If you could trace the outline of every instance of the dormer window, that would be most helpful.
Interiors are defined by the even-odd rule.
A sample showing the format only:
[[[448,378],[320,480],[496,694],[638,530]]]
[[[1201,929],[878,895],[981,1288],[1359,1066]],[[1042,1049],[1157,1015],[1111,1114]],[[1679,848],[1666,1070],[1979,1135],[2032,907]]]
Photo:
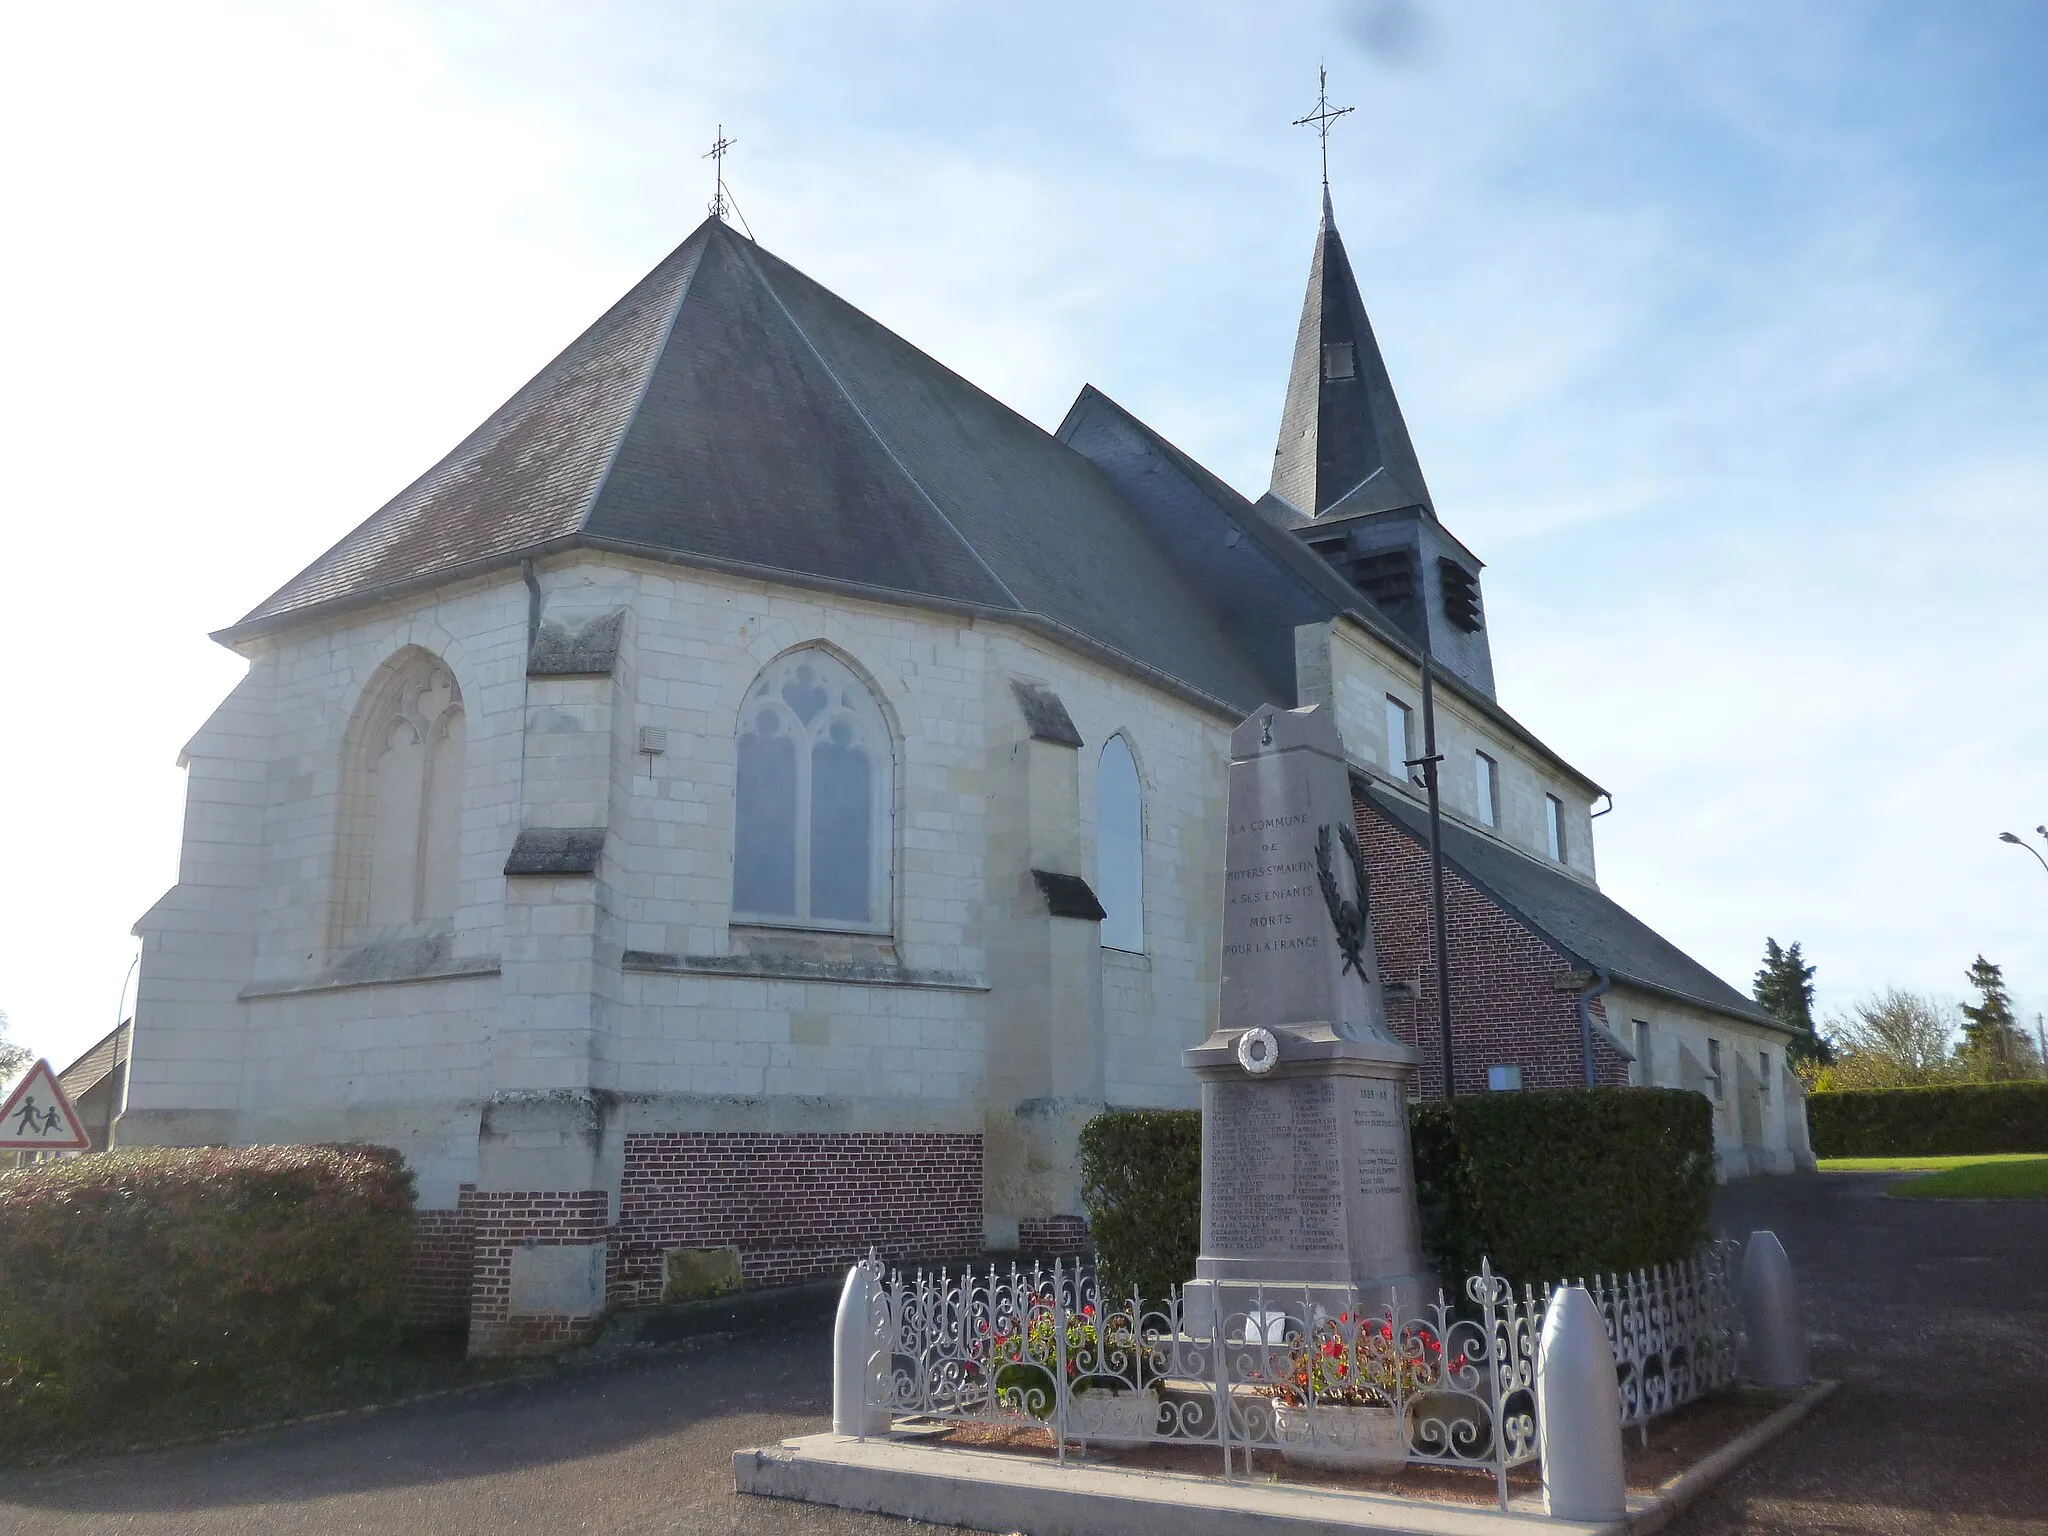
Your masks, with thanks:
[[[1323,375],[1326,380],[1349,380],[1355,376],[1355,357],[1353,344],[1349,342],[1325,343],[1323,350]]]

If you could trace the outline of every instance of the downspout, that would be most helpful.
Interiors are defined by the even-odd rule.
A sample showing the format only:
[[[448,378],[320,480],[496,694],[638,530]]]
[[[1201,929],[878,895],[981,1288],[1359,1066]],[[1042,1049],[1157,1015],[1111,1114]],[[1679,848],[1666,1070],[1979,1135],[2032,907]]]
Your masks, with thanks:
[[[1592,1001],[1604,995],[1611,985],[1611,974],[1597,965],[1594,969],[1594,982],[1577,993],[1577,1004],[1580,1027],[1583,1063],[1584,1085],[1589,1088],[1595,1086],[1597,1081],[1593,1042],[1593,1028],[1590,1007]]]
[[[530,666],[534,647],[538,637],[542,611],[542,593],[538,582],[533,558],[521,558],[520,565],[521,576],[528,590],[527,659]]]
[[[527,752],[527,731],[530,712],[531,684],[531,668],[540,629],[543,601],[533,558],[520,559],[520,572],[528,593],[527,648],[522,665],[522,704],[519,725],[519,760],[518,801],[515,811],[518,830],[525,827],[524,768]]]

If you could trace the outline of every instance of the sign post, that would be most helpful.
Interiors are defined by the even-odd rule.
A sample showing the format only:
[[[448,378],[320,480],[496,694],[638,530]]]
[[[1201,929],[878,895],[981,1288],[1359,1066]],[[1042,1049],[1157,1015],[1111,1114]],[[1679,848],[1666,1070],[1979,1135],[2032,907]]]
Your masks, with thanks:
[[[0,1107],[0,1150],[79,1151],[90,1150],[91,1140],[47,1059],[38,1061],[7,1098],[4,1107]]]

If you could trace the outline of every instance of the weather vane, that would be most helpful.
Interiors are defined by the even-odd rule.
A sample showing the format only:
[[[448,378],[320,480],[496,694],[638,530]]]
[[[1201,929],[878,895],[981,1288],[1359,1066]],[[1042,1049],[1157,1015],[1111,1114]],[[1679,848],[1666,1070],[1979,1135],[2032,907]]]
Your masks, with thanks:
[[[1293,126],[1314,125],[1318,128],[1321,147],[1323,185],[1327,191],[1329,185],[1327,143],[1331,125],[1340,117],[1354,111],[1354,107],[1330,108],[1327,95],[1327,69],[1319,66],[1319,96],[1315,111],[1293,122]]]
[[[726,138],[720,123],[715,141],[703,158],[713,159],[715,163],[715,194],[708,208],[711,214],[722,221],[727,220],[730,203],[722,175],[723,159],[736,142]]]

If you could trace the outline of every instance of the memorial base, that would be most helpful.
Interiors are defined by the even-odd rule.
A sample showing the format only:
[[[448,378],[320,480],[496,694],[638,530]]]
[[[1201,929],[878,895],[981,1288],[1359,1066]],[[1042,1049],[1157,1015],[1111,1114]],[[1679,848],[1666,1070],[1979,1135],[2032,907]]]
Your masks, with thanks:
[[[1189,1338],[1207,1340],[1223,1337],[1227,1342],[1280,1345],[1289,1337],[1308,1337],[1320,1323],[1333,1318],[1379,1317],[1390,1314],[1398,1319],[1431,1316],[1425,1309],[1438,1300],[1438,1282],[1432,1274],[1421,1272],[1363,1285],[1289,1284],[1193,1279],[1181,1286],[1181,1328]]]
[[[1202,1245],[1195,1276],[1183,1289],[1183,1321],[1191,1335],[1231,1338],[1279,1343],[1288,1331],[1310,1328],[1323,1316],[1377,1314],[1398,1298],[1400,1310],[1413,1316],[1436,1299],[1436,1286],[1421,1255],[1407,1120],[1408,1085],[1417,1053],[1392,1038],[1360,1040],[1340,1036],[1327,1024],[1295,1024],[1257,1032],[1256,1047],[1239,1052],[1241,1030],[1223,1030],[1184,1055],[1200,1082],[1203,1102]]]

